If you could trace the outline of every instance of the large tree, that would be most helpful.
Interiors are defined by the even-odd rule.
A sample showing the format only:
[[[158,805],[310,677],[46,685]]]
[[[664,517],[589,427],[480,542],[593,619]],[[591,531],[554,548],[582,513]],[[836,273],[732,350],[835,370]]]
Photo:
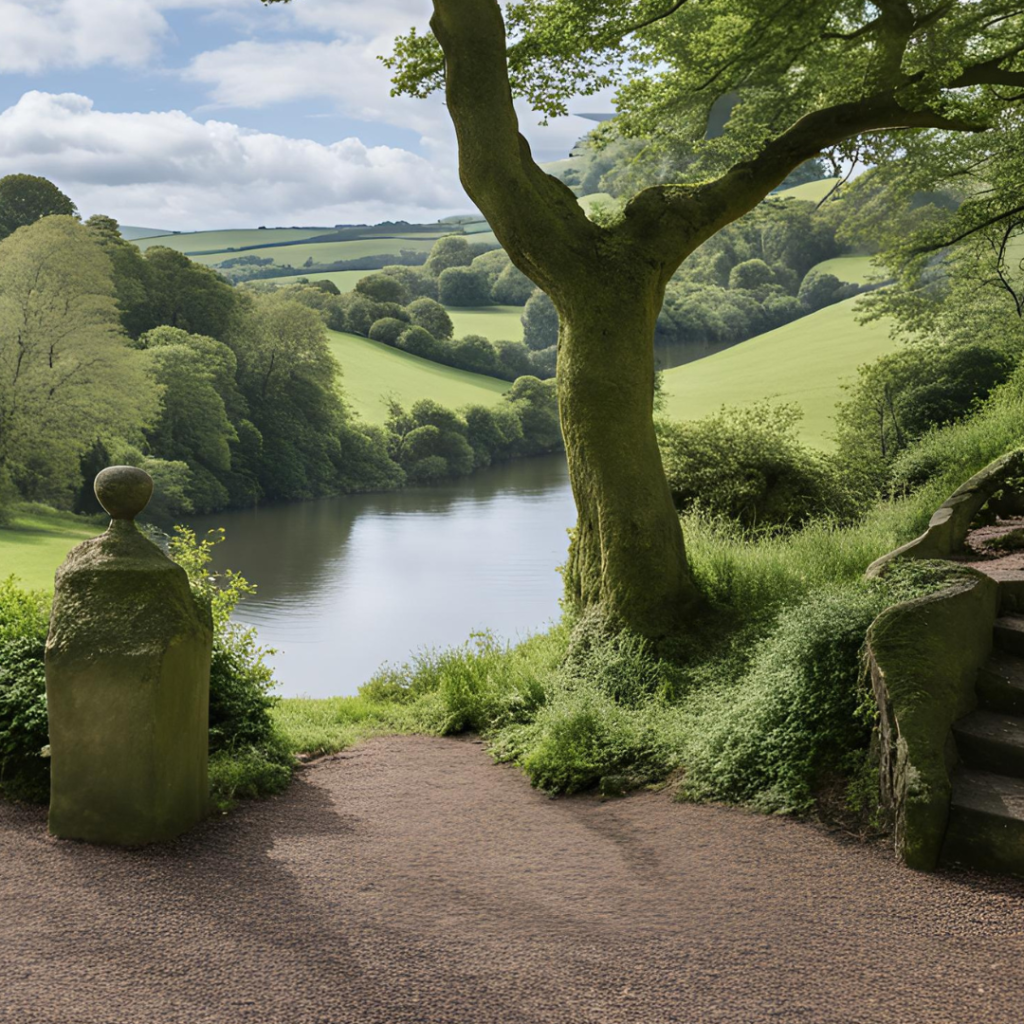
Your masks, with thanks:
[[[51,216],[18,230],[0,244],[0,473],[9,472],[26,496],[61,501],[70,498],[78,486],[80,458],[98,438],[133,437],[156,413],[160,393],[147,374],[148,356],[128,348],[120,327],[109,260],[93,233],[70,216]]]
[[[45,216],[58,215],[73,215],[77,212],[74,202],[46,178],[25,174],[11,174],[0,179],[0,239],[7,237],[20,227],[30,225]]]
[[[661,465],[652,420],[654,368],[652,338],[667,283],[684,260],[716,232],[749,211],[803,162],[837,146],[872,162],[898,159],[903,135],[919,146],[944,146],[951,133],[973,134],[979,162],[991,133],[1020,131],[1019,106],[1024,79],[1023,5],[997,0],[828,0],[797,4],[760,0],[521,0],[503,5],[496,0],[433,0],[432,35],[399,39],[394,60],[396,91],[421,95],[443,86],[458,138],[461,180],[514,263],[551,297],[560,315],[558,387],[561,420],[579,519],[565,574],[578,606],[601,608],[613,623],[656,637],[684,630],[700,599],[685,559],[683,538]],[[620,132],[690,145],[696,153],[678,182],[646,187],[626,203],[620,218],[600,225],[587,218],[569,187],[540,169],[519,129],[513,96],[524,96],[544,114],[564,113],[569,97],[617,83]],[[704,139],[711,106],[726,93],[737,99],[723,134]]]

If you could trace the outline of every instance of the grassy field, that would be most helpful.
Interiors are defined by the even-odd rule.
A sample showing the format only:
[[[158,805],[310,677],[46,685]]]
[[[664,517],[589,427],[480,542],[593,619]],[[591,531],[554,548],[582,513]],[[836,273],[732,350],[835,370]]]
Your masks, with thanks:
[[[818,203],[828,194],[837,183],[837,179],[828,178],[805,183],[779,192],[773,193],[770,198],[796,199]]]
[[[333,282],[340,292],[344,293],[352,291],[358,281],[375,272],[368,270],[358,270],[354,271],[341,271],[299,274],[292,276],[264,279],[283,287],[297,283],[302,277],[311,282],[326,280]]]
[[[106,528],[106,521],[92,521],[68,514],[37,507],[30,507],[16,516],[12,528],[0,528],[0,579],[14,575],[25,588],[52,590],[55,571],[72,547],[84,540],[96,535]]]
[[[524,307],[495,305],[488,307],[446,307],[454,325],[454,337],[459,338],[469,334],[480,335],[492,341],[503,340],[522,341],[524,332],[521,318]]]
[[[832,274],[841,281],[863,285],[881,279],[884,273],[881,269],[872,265],[870,256],[843,256],[823,261],[812,268],[807,274]]]
[[[295,228],[244,229],[194,232],[152,236],[138,239],[135,243],[142,249],[157,245],[169,247],[184,253],[211,251],[221,251],[271,243],[298,241],[322,234],[333,229],[325,228]]]
[[[434,244],[434,239],[417,239],[382,237],[339,242],[307,243],[300,242],[292,245],[251,249],[241,253],[217,252],[204,255],[192,255],[192,260],[207,265],[215,265],[238,256],[254,256],[262,259],[270,258],[278,265],[289,265],[299,269],[311,257],[315,263],[329,263],[385,254],[398,254],[402,249],[428,253]]]
[[[894,348],[887,323],[877,321],[861,326],[855,321],[855,297],[701,360],[665,371],[664,384],[667,400],[665,414],[674,419],[696,419],[712,413],[722,405],[745,406],[766,398],[799,405],[804,413],[799,432],[806,443],[825,449],[832,447],[834,405],[843,397],[842,384],[851,380],[859,366]]]
[[[383,423],[388,415],[384,402],[387,397],[393,397],[406,406],[421,398],[430,398],[452,409],[469,404],[493,404],[512,386],[507,382],[438,364],[353,334],[328,331],[329,341],[332,351],[344,370],[343,386],[348,403],[369,423]]]

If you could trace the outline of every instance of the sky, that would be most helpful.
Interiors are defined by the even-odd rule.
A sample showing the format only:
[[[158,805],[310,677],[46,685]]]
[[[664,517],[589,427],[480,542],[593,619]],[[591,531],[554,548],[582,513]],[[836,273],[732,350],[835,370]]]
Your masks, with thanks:
[[[389,97],[389,74],[377,58],[390,52],[393,38],[413,26],[426,29],[431,0],[303,0],[265,6],[258,0],[0,0],[0,174],[29,173],[51,178],[77,205],[83,216],[104,212],[125,224],[173,230],[376,222],[400,219],[424,223],[473,209],[458,182],[454,135],[441,96],[425,100]],[[538,115],[520,108],[520,123],[539,161],[561,159],[594,123],[573,115],[540,126]],[[576,107],[584,112],[612,107],[609,98],[582,99]]]

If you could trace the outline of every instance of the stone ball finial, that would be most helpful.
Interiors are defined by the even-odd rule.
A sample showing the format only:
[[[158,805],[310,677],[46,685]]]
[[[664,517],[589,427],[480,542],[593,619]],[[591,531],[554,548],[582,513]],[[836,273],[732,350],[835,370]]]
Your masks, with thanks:
[[[152,496],[154,485],[151,476],[143,470],[129,466],[112,466],[101,471],[95,478],[94,491],[101,505],[114,520],[132,520],[143,511]]]

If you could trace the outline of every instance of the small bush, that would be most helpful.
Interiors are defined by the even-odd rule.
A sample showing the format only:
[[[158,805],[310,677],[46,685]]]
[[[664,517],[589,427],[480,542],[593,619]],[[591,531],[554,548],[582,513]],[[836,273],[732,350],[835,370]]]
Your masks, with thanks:
[[[44,665],[44,649],[48,626],[48,602],[42,593],[29,593],[19,590],[12,579],[0,582],[0,791],[11,797],[30,800],[46,800],[49,787],[49,761],[42,755],[48,736]]]
[[[826,460],[800,443],[794,432],[801,413],[793,407],[760,403],[748,409],[723,409],[707,418],[690,422],[659,422],[658,431],[663,463],[676,506],[687,512],[699,506],[711,515],[732,519],[748,529],[797,525],[813,517],[844,512],[846,503],[836,477]]]

